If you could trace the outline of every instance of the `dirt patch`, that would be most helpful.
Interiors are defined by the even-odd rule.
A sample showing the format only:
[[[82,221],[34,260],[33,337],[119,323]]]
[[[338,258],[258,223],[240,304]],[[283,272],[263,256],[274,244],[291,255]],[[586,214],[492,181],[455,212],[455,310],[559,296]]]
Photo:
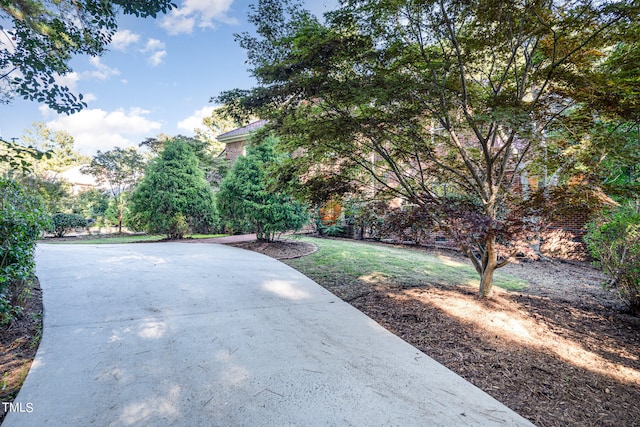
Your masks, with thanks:
[[[12,402],[15,398],[26,377],[36,353],[41,336],[42,326],[42,292],[36,279],[30,288],[30,295],[27,299],[24,308],[23,313],[8,324],[0,326],[0,384],[0,402]],[[4,404],[0,413],[0,424],[6,414]]]

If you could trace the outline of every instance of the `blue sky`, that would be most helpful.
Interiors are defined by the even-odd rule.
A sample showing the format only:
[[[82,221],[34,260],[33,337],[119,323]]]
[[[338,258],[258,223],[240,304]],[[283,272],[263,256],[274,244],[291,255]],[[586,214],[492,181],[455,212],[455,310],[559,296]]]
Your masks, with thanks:
[[[20,137],[36,121],[45,122],[50,129],[67,131],[74,137],[77,150],[90,156],[97,150],[105,151],[117,146],[123,147],[137,144],[145,139],[162,133],[170,135],[193,135],[193,129],[201,124],[202,118],[208,116],[214,106],[208,100],[222,91],[235,88],[249,88],[255,85],[247,70],[245,53],[234,40],[233,34],[253,30],[247,20],[248,6],[255,0],[177,0],[178,9],[154,20],[124,17],[119,21],[119,28],[107,53],[100,57],[77,57],[71,63],[74,72],[61,79],[76,92],[82,93],[88,106],[80,112],[69,116],[57,114],[43,105],[17,98],[9,105],[0,105],[0,135],[5,139]],[[337,5],[337,0],[305,0],[306,8],[320,16]]]

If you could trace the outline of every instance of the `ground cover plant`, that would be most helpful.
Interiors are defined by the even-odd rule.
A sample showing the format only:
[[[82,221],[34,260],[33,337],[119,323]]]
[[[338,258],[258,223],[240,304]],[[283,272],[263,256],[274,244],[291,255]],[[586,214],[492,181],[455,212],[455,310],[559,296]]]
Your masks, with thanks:
[[[606,277],[586,263],[571,263],[556,261],[521,262],[505,267],[496,276],[496,285],[514,283],[519,287],[516,291],[497,290],[493,300],[479,300],[468,278],[474,276],[467,260],[456,252],[362,244],[354,241],[304,238],[298,241],[315,243],[319,250],[308,256],[284,261],[357,308],[391,331],[488,393],[539,426],[635,426],[640,418],[640,319],[625,312],[617,297],[601,287]],[[421,270],[413,266],[434,264]]]

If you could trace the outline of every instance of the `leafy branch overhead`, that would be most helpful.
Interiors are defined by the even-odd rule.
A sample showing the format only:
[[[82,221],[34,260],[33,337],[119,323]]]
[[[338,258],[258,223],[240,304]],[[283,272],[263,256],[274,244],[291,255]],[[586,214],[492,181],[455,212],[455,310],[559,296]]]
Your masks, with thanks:
[[[59,113],[75,113],[85,106],[81,95],[76,95],[67,87],[58,83],[58,77],[70,73],[69,60],[76,55],[100,56],[104,52],[117,28],[117,21],[120,14],[142,17],[156,17],[158,13],[165,13],[176,6],[169,0],[152,0],[136,1],[118,0],[104,1],[82,0],[64,0],[52,2],[42,0],[2,1],[0,3],[0,22],[11,22],[11,28],[0,27],[0,98],[7,102],[14,92],[26,99],[43,103]]]

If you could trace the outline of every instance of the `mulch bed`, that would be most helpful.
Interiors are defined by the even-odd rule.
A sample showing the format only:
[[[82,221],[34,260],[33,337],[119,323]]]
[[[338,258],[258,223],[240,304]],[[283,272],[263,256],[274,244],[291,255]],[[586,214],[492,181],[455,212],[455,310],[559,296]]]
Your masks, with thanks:
[[[0,326],[0,402],[12,402],[16,396],[28,372],[37,351],[42,329],[42,293],[38,283],[36,279],[32,285],[30,296],[27,300],[22,314],[8,324]],[[0,424],[6,415],[3,404],[0,413]]]
[[[640,319],[597,307],[574,307],[568,303],[535,296],[502,293],[489,302],[479,302],[472,290],[427,287],[418,289],[377,289],[350,303],[388,329],[539,426],[640,426],[640,338]],[[475,312],[473,321],[455,310],[442,308],[452,304],[452,300],[463,301],[460,311],[481,305],[485,312]],[[491,323],[504,323],[497,328]]]
[[[312,254],[317,250],[316,246],[312,244],[298,241],[288,240],[289,241],[259,242],[257,241],[249,242],[229,243],[228,245],[260,253],[279,260],[293,259]]]

